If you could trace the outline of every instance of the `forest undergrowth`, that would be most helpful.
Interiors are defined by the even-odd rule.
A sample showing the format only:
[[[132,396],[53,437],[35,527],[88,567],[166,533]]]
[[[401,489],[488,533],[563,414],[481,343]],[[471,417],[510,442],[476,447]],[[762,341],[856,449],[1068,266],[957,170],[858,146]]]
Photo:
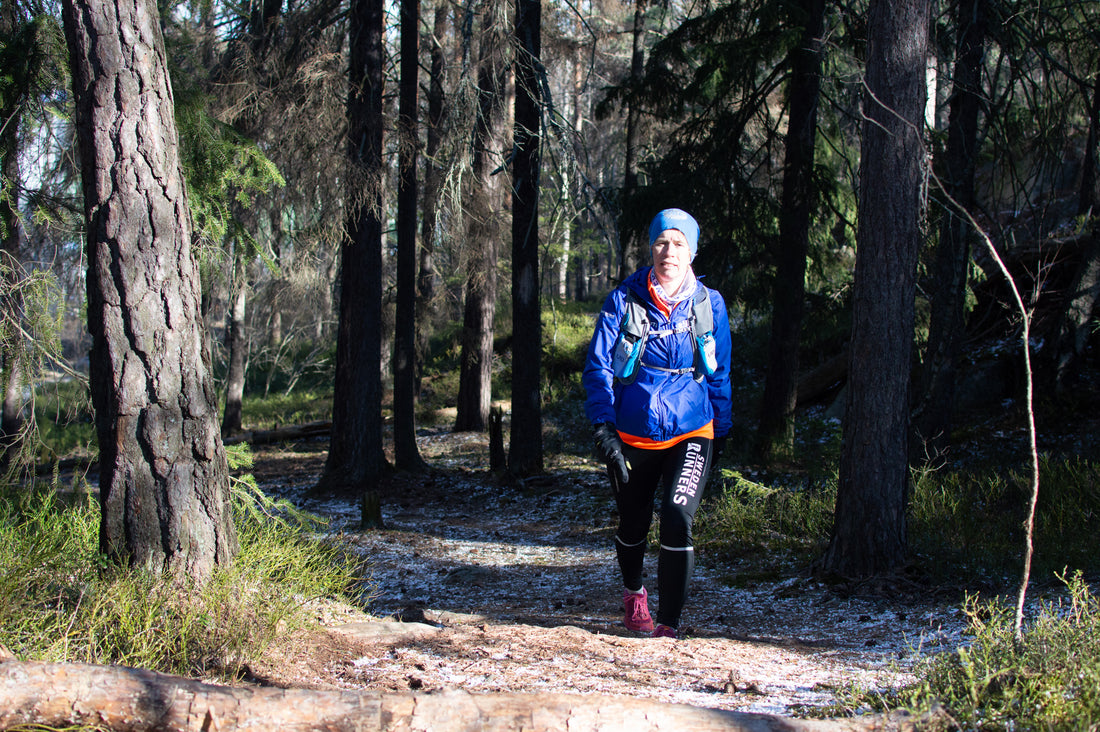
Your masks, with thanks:
[[[995,729],[1087,727],[1100,716],[1093,680],[1100,679],[1100,656],[1095,645],[1100,609],[1091,589],[1100,572],[1100,533],[1093,531],[1100,505],[1100,398],[1095,384],[1081,384],[1066,396],[1041,394],[1037,406],[1041,481],[1032,582],[1035,596],[1051,599],[1032,604],[1023,644],[1014,641],[1004,601],[1019,581],[1026,505],[1025,423],[1018,403],[1008,400],[968,412],[958,425],[951,459],[938,468],[913,469],[908,520],[910,562],[894,576],[863,584],[828,578],[826,591],[835,598],[905,592],[954,604],[966,620],[966,639],[957,647],[931,655],[913,670],[915,682],[897,690],[853,688],[832,707],[805,710],[807,714],[847,714],[895,708],[924,712],[936,709],[947,727]],[[203,590],[183,592],[159,579],[114,567],[98,554],[98,516],[93,475],[55,471],[12,486],[0,498],[0,644],[18,658],[129,664],[178,674],[241,680],[254,660],[293,630],[317,623],[316,600],[367,606],[372,593],[359,560],[320,530],[327,518],[297,509],[284,498],[264,494],[250,474],[248,449],[236,448],[234,494],[242,554]],[[741,413],[729,449],[712,477],[696,526],[696,545],[719,579],[732,589],[761,582],[804,586],[827,543],[832,524],[841,428],[825,404],[801,411],[797,426],[795,459],[781,467],[754,465],[747,448],[754,395],[759,386],[750,373],[739,374]],[[577,374],[589,321],[582,313],[558,313],[547,363],[544,438],[549,476],[593,464]],[[36,402],[40,462],[95,455],[91,413],[80,384],[53,384]],[[246,423],[254,430],[325,418],[331,408],[331,392],[302,383],[300,390],[245,399]],[[443,360],[427,371],[417,417],[423,435],[447,432],[453,365]],[[467,481],[477,455],[444,455],[432,461],[434,476],[461,473]],[[494,368],[494,393],[507,394],[507,359]],[[492,486],[508,480],[481,467],[471,479]]]
[[[965,462],[938,470],[914,471],[910,509],[911,562],[897,578],[883,582],[879,588],[954,597],[967,620],[967,639],[955,649],[931,655],[915,669],[915,683],[899,689],[853,689],[835,705],[803,711],[808,714],[848,714],[897,708],[936,713],[945,727],[999,729],[1088,727],[1100,714],[1094,681],[1100,678],[1100,655],[1096,647],[1100,608],[1089,582],[1097,576],[1098,537],[1090,529],[1100,508],[1094,489],[1100,474],[1096,460],[1057,448],[1091,438],[1062,431],[1045,437],[1034,578],[1036,594],[1056,598],[1034,606],[1023,645],[1014,641],[1003,598],[1018,578],[1023,494],[1017,469],[999,452],[1020,436],[1006,428],[1006,416],[989,415],[991,431],[975,434]],[[97,553],[98,512],[91,485],[80,475],[38,478],[33,490],[7,491],[0,503],[0,642],[18,658],[135,665],[184,675],[233,679],[289,629],[315,623],[311,598],[360,603],[371,591],[363,586],[360,567],[338,545],[317,540],[320,517],[295,509],[290,503],[263,494],[248,474],[248,451],[238,449],[235,491],[242,554],[203,591],[181,592],[155,578],[114,568]],[[830,532],[836,477],[821,469],[765,470],[730,457],[724,458],[698,518],[697,547],[713,563],[730,563],[730,584],[808,576]],[[561,451],[550,467],[589,460],[574,427],[575,409],[549,413],[548,443]],[[799,434],[805,452],[818,451],[814,464],[825,464],[840,439],[836,423],[810,414]],[[870,591],[841,581],[831,591],[839,596]]]

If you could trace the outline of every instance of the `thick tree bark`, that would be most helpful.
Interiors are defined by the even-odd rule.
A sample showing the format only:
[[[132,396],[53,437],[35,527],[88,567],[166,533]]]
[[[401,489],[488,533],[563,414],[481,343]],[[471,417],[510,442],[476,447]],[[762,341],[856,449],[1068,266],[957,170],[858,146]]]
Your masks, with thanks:
[[[365,526],[382,524],[377,488],[387,466],[383,449],[381,412],[382,402],[381,365],[382,319],[382,200],[383,56],[382,51],[383,5],[382,0],[353,0],[349,12],[349,54],[347,220],[345,237],[341,245],[341,268],[332,434],[325,470],[315,491],[360,494],[363,503],[362,522]]]
[[[502,142],[499,128],[503,117],[506,68],[503,58],[503,14],[494,0],[486,4],[479,44],[477,113],[474,127],[472,184],[466,193],[468,215],[466,247],[468,251],[467,272],[460,365],[460,378],[455,431],[483,431],[487,428],[490,405],[497,282],[497,242],[501,237],[500,212],[502,196],[494,174],[494,157],[502,157]]]
[[[913,336],[916,265],[921,242],[922,188],[925,160],[922,137],[925,96],[925,68],[930,8],[930,0],[872,0],[868,15],[868,56],[865,84],[857,247],[849,376],[834,531],[822,563],[825,571],[851,577],[867,576],[897,568],[905,562],[907,548],[906,511],[908,479],[909,378]]]
[[[786,139],[781,208],[784,214],[780,221],[779,248],[773,294],[773,308],[768,360],[757,441],[757,455],[766,462],[789,457],[793,449],[798,377],[800,337],[805,291],[805,275],[809,238],[809,228],[814,196],[813,171],[821,74],[825,0],[802,0],[792,20],[803,25],[801,41],[791,54],[792,68],[789,121]]]
[[[397,231],[397,284],[393,362],[394,388],[393,406],[395,467],[401,470],[419,470],[425,467],[418,450],[415,431],[416,371],[417,198],[418,125],[417,121],[419,25],[419,0],[400,0],[400,33],[399,148],[399,169]]]
[[[75,112],[87,226],[87,312],[93,344],[90,356],[90,379],[100,453],[101,551],[113,559],[155,571],[166,570],[201,581],[208,577],[216,564],[229,563],[238,549],[229,500],[228,466],[219,433],[214,391],[201,333],[199,273],[191,252],[191,225],[179,159],[171,89],[156,4],[150,0],[87,3],[65,0],[62,12],[72,65]]]
[[[515,32],[517,44],[512,206],[512,300],[513,322],[512,349],[512,414],[508,468],[513,475],[525,476],[541,473],[543,468],[540,377],[541,367],[541,324],[539,274],[539,190],[541,123],[541,98],[539,76],[541,61],[541,0],[516,0]]]
[[[0,662],[0,728],[26,726],[66,727],[72,725],[104,726],[116,732],[175,732],[277,730],[283,732],[401,730],[431,729],[435,732],[464,732],[468,730],[546,732],[565,729],[634,732],[679,729],[695,732],[799,732],[888,729],[891,725],[858,720],[828,721],[801,720],[696,707],[635,698],[554,694],[507,694],[479,695],[457,690],[435,693],[391,693],[371,691],[320,691],[297,689],[224,687],[137,669],[76,664],[49,664]]]
[[[941,464],[949,445],[956,384],[956,364],[965,332],[965,306],[973,229],[966,212],[973,212],[975,197],[974,184],[978,142],[978,118],[984,94],[980,85],[985,38],[985,0],[960,0],[958,7],[956,53],[953,88],[951,97],[947,146],[941,181],[952,200],[944,214],[931,280],[929,338],[914,415],[914,443],[910,453],[914,462],[926,458]]]

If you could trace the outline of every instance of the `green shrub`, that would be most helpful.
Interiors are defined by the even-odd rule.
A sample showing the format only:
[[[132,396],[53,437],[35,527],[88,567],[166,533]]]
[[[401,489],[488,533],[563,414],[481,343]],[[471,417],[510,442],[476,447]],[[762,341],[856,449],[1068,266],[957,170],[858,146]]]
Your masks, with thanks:
[[[61,457],[90,457],[98,454],[98,450],[93,411],[87,383],[78,379],[45,383],[36,389],[34,398],[33,411],[35,426],[37,430],[35,461],[48,463]]]
[[[969,641],[955,650],[930,656],[915,672],[921,681],[884,697],[856,696],[855,704],[868,703],[877,708],[903,708],[920,713],[941,707],[951,721],[951,728],[1004,730],[1095,729],[1100,721],[1100,603],[1077,572],[1069,579],[1061,577],[1069,593],[1066,600],[1043,604],[1037,615],[1027,623],[1021,640],[1015,637],[1014,611],[1000,602],[982,602],[970,596],[964,608],[969,622]]]
[[[1022,521],[1027,504],[1025,495],[1009,480],[997,474],[948,471],[916,471],[909,506],[910,549],[930,569],[958,577],[1002,580],[1014,573],[1023,546]]]
[[[1016,582],[1022,567],[1025,520],[1029,497],[1029,476],[1019,472],[990,470],[916,470],[913,474],[908,517],[909,544],[913,560],[933,579],[1007,587]],[[751,478],[725,468],[712,474],[696,524],[696,541],[722,557],[742,557],[775,549],[809,561],[823,548],[832,530],[837,478],[818,478],[813,471]],[[1100,482],[1100,466],[1077,458],[1059,459],[1043,458],[1040,467],[1040,498],[1037,509],[1033,565],[1034,577],[1049,577],[1064,567],[1086,571],[1100,570],[1100,532],[1094,531],[1100,511],[1100,495],[1094,489]],[[833,438],[823,431],[823,440],[830,442]]]
[[[1066,567],[1094,570],[1100,560],[1100,534],[1096,530],[1100,516],[1100,494],[1096,491],[1100,482],[1100,464],[1076,458],[1058,459],[1043,457],[1040,461],[1040,486],[1036,527],[1036,560],[1038,571],[1047,575]],[[1019,485],[1027,485],[1028,477],[1018,476]]]
[[[0,497],[0,636],[17,657],[43,660],[125,664],[178,674],[237,673],[247,659],[259,653],[280,634],[308,621],[304,604],[315,598],[351,596],[357,569],[338,547],[313,536],[321,520],[263,496],[250,479],[234,482],[234,513],[242,549],[232,564],[217,569],[209,582],[200,588],[175,580],[109,564],[98,553],[99,505],[85,497],[67,501],[58,486],[28,494],[10,491]],[[233,461],[243,459],[238,448]]]
[[[277,348],[263,348],[250,356],[245,382],[245,396],[263,396],[275,394],[289,395],[298,390],[311,391],[324,390],[331,387],[335,374],[336,345],[334,341],[318,343],[308,340],[287,339]],[[216,364],[215,377],[223,382],[228,364]]]
[[[461,321],[456,321],[444,325],[436,330],[429,339],[429,351],[425,358],[424,371],[425,375],[430,375],[457,370],[460,364],[462,325]]]
[[[427,376],[422,380],[420,394],[416,406],[416,421],[418,425],[433,425],[444,423],[453,418],[444,416],[445,410],[456,407],[460,373],[457,369]]]
[[[931,570],[939,570],[955,579],[962,578],[1014,582],[1022,566],[1024,523],[1030,495],[1030,476],[1020,471],[987,470],[943,471],[918,470],[914,474],[909,517],[910,549]],[[1100,550],[1100,535],[1094,529],[1100,510],[1100,497],[1094,489],[1100,479],[1100,466],[1077,458],[1061,459],[1043,458],[1040,462],[1040,489],[1036,515],[1034,569],[1035,576],[1048,576],[1064,567],[1087,570],[1096,568]]]
[[[695,545],[708,554],[729,558],[772,555],[773,560],[793,555],[806,561],[822,549],[831,529],[835,499],[835,480],[821,488],[799,489],[766,486],[743,477],[740,473],[722,468],[719,475],[712,475],[695,524]]]
[[[306,423],[330,419],[332,412],[332,389],[310,391],[299,391],[288,393],[270,394],[266,396],[246,396],[242,403],[242,423],[246,428],[259,429],[269,429],[280,426]]]

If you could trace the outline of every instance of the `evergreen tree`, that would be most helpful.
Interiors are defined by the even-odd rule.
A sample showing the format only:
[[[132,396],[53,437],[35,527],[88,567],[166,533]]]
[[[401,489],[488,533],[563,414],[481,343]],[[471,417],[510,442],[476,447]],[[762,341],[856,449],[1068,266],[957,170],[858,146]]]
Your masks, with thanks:
[[[208,580],[216,565],[230,562],[239,548],[230,508],[228,464],[217,426],[214,392],[199,319],[199,278],[191,247],[191,223],[178,155],[178,142],[165,51],[155,4],[147,0],[122,0],[91,5],[65,0],[62,11],[72,66],[87,232],[88,329],[94,339],[89,369],[100,454],[101,551],[112,559],[157,572],[166,571],[198,581]]]
[[[541,0],[516,0],[515,32],[517,44],[512,205],[512,298],[513,324],[512,349],[512,412],[509,469],[515,475],[528,475],[542,472],[542,429],[540,375],[542,358],[539,265],[539,199],[541,120]]]
[[[821,568],[845,577],[862,577],[895,569],[905,562],[907,548],[906,513],[908,486],[909,379],[913,340],[916,269],[921,242],[922,216],[921,193],[925,175],[924,117],[926,56],[931,7],[929,0],[872,0],[868,16],[868,40],[860,180],[859,226],[848,387],[834,529]]]

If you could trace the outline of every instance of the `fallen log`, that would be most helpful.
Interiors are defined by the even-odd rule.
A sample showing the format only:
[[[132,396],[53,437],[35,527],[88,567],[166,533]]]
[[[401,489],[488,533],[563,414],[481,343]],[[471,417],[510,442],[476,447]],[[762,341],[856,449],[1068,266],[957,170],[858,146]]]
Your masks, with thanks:
[[[238,432],[222,438],[225,445],[232,445],[246,442],[254,446],[301,440],[331,435],[331,421],[315,421],[308,423],[278,427],[268,430],[249,430]],[[38,463],[34,468],[37,475],[48,475],[55,471],[62,472],[73,470],[80,470],[86,472],[98,470],[98,459],[94,457],[73,457]]]
[[[848,361],[848,354],[846,346],[842,352],[829,358],[810,372],[800,375],[797,385],[797,402],[799,406],[805,406],[816,402],[833,393],[847,379]]]
[[[223,444],[230,445],[246,442],[252,445],[267,444],[306,439],[321,436],[328,436],[331,431],[331,421],[317,421],[298,425],[290,425],[269,430],[249,430],[236,433],[223,438]]]
[[[264,687],[229,687],[128,667],[8,661],[0,663],[0,729],[32,725],[55,728],[76,725],[96,726],[119,732],[222,732],[258,730],[347,732],[431,730],[435,732],[486,731],[594,730],[632,732],[680,729],[702,732],[713,730],[744,732],[812,732],[883,729],[882,722],[796,720],[769,715],[739,713],[636,698],[562,694],[475,694],[457,690],[434,693],[287,689]]]

